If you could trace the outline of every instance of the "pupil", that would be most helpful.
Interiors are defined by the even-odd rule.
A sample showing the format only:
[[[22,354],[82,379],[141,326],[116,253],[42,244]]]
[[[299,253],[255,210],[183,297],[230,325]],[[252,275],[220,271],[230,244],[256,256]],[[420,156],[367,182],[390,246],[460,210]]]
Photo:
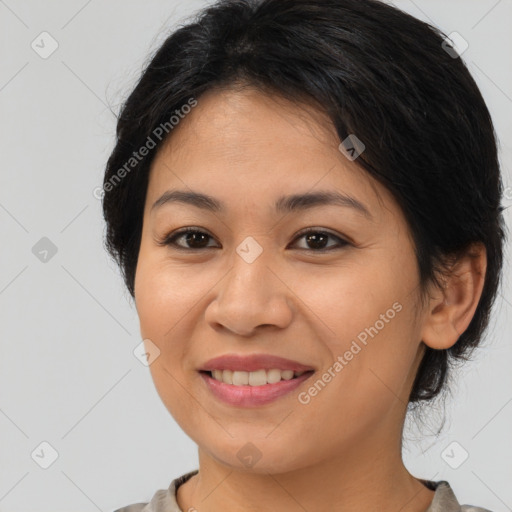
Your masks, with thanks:
[[[312,242],[313,242],[313,247],[316,248],[324,248],[326,244],[320,243],[318,243],[321,238],[325,243],[326,236],[322,234],[316,235],[318,234],[309,234],[311,235],[307,235],[307,242],[308,244]]]
[[[188,233],[186,239],[189,244],[192,242],[192,246],[194,246],[193,242],[195,237],[199,237],[199,236],[203,237],[203,242],[206,242],[206,243],[201,244],[197,244],[201,247],[207,245],[207,242],[206,238],[208,235],[201,233]]]

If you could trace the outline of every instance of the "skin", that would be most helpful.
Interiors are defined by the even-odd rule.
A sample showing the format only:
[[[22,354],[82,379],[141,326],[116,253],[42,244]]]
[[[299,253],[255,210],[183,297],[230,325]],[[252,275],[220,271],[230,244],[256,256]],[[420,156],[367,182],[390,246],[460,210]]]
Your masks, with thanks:
[[[182,510],[217,511],[379,511],[424,512],[435,495],[405,469],[401,455],[401,435],[408,397],[425,345],[440,349],[452,346],[471,321],[482,290],[485,271],[485,250],[461,260],[443,291],[433,289],[424,308],[419,301],[419,276],[410,232],[402,212],[388,191],[338,150],[339,140],[328,120],[308,106],[297,106],[249,88],[210,91],[199,98],[197,106],[180,122],[153,161],[146,198],[141,245],[135,279],[135,299],[142,335],[161,351],[150,367],[154,384],[164,404],[186,434],[198,444],[200,473],[178,488],[177,501]],[[234,407],[214,399],[196,370],[209,359],[226,353],[269,353],[313,366],[318,372],[297,390],[269,404],[253,408]],[[328,204],[290,214],[276,214],[272,204],[281,195],[321,190],[347,193],[363,203],[374,218],[370,220],[351,208]],[[374,325],[397,301],[403,307],[353,358],[308,404],[299,403],[297,393],[307,390],[345,352],[364,329]],[[227,205],[225,213],[212,213],[183,203],[169,203],[152,210],[153,203],[169,188],[207,193]],[[191,249],[185,251],[159,244],[169,233],[191,225],[210,236],[190,241],[184,235],[175,242]],[[298,231],[310,227],[333,234],[323,243],[337,247],[337,237],[350,243],[323,253]],[[248,235],[255,239],[264,252],[249,264],[235,250]],[[250,441],[262,457],[251,467],[244,466],[236,453]]]

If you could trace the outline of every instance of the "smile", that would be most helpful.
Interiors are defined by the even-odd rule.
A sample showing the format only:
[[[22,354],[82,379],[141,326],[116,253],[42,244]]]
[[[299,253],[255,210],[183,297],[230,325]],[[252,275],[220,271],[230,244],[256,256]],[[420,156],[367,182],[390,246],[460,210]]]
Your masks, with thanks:
[[[248,385],[251,386],[259,386],[278,383],[282,380],[290,380],[299,377],[306,372],[302,371],[295,372],[291,370],[269,369],[262,369],[255,371],[244,371],[222,370],[218,369],[210,372],[213,379],[223,383],[238,386]]]
[[[213,396],[223,403],[239,407],[255,407],[268,404],[291,393],[314,374],[313,370],[295,373],[291,370],[272,370],[260,370],[251,372],[226,370],[200,371],[199,373],[205,383],[208,390]],[[277,382],[268,382],[275,379]],[[228,383],[224,382],[225,377]],[[216,376],[212,376],[215,371]]]

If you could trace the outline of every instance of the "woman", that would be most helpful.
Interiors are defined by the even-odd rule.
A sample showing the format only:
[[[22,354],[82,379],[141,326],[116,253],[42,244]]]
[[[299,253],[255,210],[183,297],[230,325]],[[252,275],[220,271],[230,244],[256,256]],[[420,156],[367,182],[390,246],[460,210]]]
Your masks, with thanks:
[[[126,506],[118,511],[279,511],[370,510],[413,512],[486,509],[460,506],[448,482],[414,478],[403,465],[401,450],[403,424],[408,407],[430,402],[445,389],[450,362],[467,358],[483,336],[500,280],[504,232],[500,201],[502,189],[493,124],[479,90],[462,61],[438,30],[388,5],[372,0],[227,0],[203,10],[196,20],[171,34],[153,58],[123,108],[118,121],[117,142],[106,168],[103,201],[108,249],[120,265],[128,289],[135,301],[151,374],[162,401],[183,430],[198,446],[199,468],[172,481],[169,489],[157,491],[150,502]]]

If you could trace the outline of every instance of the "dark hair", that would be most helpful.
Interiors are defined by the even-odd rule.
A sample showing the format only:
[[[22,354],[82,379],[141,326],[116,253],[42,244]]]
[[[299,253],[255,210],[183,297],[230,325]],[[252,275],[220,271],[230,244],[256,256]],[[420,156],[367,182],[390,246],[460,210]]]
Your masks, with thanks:
[[[405,215],[413,237],[420,278],[422,300],[429,284],[440,285],[438,278],[446,269],[447,257],[462,255],[475,243],[480,242],[486,247],[487,265],[484,288],[472,321],[453,346],[446,350],[426,348],[408,401],[412,403],[435,398],[444,386],[450,362],[467,359],[486,330],[500,280],[505,235],[500,200],[503,191],[493,124],[481,93],[462,60],[446,50],[445,33],[393,7],[375,0],[223,0],[202,10],[194,20],[174,31],[156,52],[120,111],[117,127],[117,142],[107,164],[104,181],[103,211],[107,226],[105,246],[119,265],[128,291],[134,297],[134,280],[141,237],[143,212],[151,162],[166,137],[155,137],[155,133],[172,133],[169,119],[186,104],[208,90],[245,84],[303,106],[307,101],[330,118],[341,140],[354,133],[366,146],[356,162],[390,191]],[[155,146],[144,159],[133,155],[151,139]]]

